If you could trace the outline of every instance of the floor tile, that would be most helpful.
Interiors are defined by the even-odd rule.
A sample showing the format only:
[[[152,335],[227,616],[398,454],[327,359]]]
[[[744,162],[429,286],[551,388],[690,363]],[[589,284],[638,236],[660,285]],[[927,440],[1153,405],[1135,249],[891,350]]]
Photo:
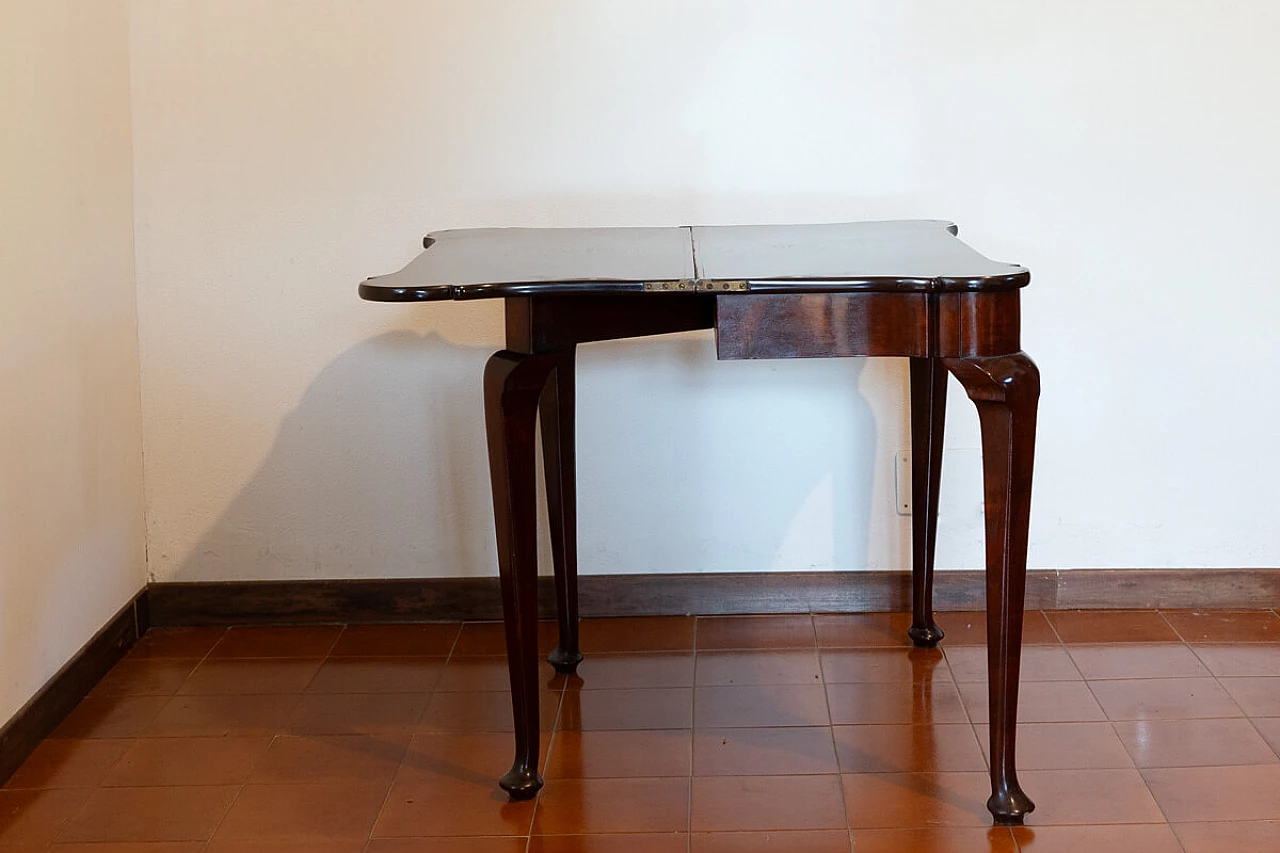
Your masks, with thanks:
[[[199,663],[199,659],[153,658],[136,658],[126,657],[118,662],[90,691],[90,695],[98,696],[113,695],[174,695]]]
[[[1239,644],[1203,644],[1190,647],[1214,676],[1226,677],[1280,676],[1280,645],[1262,644],[1249,645]]]
[[[718,728],[752,726],[772,727],[791,726],[827,726],[830,722],[825,691],[821,685],[771,685],[708,687],[696,687],[694,701],[694,725],[698,728]]]
[[[506,654],[506,643],[504,625],[500,622],[470,622],[463,625],[451,652],[451,657],[464,656],[498,656]],[[558,630],[555,622],[545,620],[538,623],[538,643],[540,656],[544,657],[557,646]]]
[[[690,810],[690,829],[695,832],[718,831],[759,831],[825,829],[845,829],[845,818],[839,775],[810,775],[804,776],[716,777],[694,777]]]
[[[1157,611],[1090,610],[1077,611],[1052,611],[1045,614],[1064,643],[1110,643],[1133,642],[1141,643],[1164,642],[1181,642],[1180,638]]]
[[[686,651],[694,649],[695,618],[690,616],[598,619],[583,619],[580,623],[580,647],[592,653],[661,651]]]
[[[1176,678],[1172,679],[1132,679],[1090,682],[1090,686],[1109,720],[1195,719],[1237,717],[1244,716],[1239,707],[1215,679],[1208,678]]]
[[[1076,681],[1084,679],[1065,647],[1061,645],[1049,645],[1031,646],[1023,646],[1021,653],[1020,682],[1059,681]],[[986,681],[988,677],[987,649],[983,646],[959,646],[946,648],[946,660],[955,681]]]
[[[1014,828],[1013,833],[1024,853],[1078,853],[1083,850],[1092,853],[1182,853],[1176,837],[1166,824],[1131,824],[1127,825],[1093,826],[1043,826]]]
[[[92,789],[28,790],[5,790],[0,790],[0,845],[28,845],[39,848],[51,841],[64,825],[70,821],[92,793]]]
[[[54,843],[47,848],[48,853],[206,853],[206,845],[205,841],[189,841],[185,842],[120,842]],[[0,848],[5,853],[9,853],[10,849],[6,846]],[[47,849],[40,846],[39,850],[43,852]]]
[[[1166,644],[1123,643],[1106,645],[1077,644],[1067,647],[1076,664],[1086,679],[1095,680],[1135,678],[1205,677],[1211,674],[1190,649],[1184,645]]]
[[[209,653],[209,658],[321,658],[327,655],[342,631],[341,626],[292,626],[284,627],[266,626],[232,626]]]
[[[658,652],[654,653],[622,653],[590,654],[580,664],[575,678],[564,679],[567,688],[585,690],[635,688],[690,687],[694,684],[694,656],[692,652]]]
[[[854,830],[865,829],[923,828],[928,827],[987,827],[992,819],[984,805],[990,793],[988,773],[910,773],[845,774],[842,779],[849,824]]]
[[[430,694],[308,694],[300,697],[283,729],[285,733],[297,735],[352,734],[390,734],[413,731],[428,705]]]
[[[1009,830],[1001,827],[983,828],[954,828],[941,827],[929,829],[857,830],[853,833],[854,853],[1017,853],[1017,847]]]
[[[701,686],[717,686],[779,684],[821,684],[822,678],[817,651],[812,649],[720,651],[700,651],[697,656],[696,685]]]
[[[1029,682],[1019,685],[1018,722],[1104,722],[1107,718],[1085,682],[1058,681],[1054,682]],[[989,720],[989,686],[983,682],[966,682],[957,685],[973,723],[986,725]]]
[[[365,853],[365,839],[324,840],[310,839],[305,841],[285,839],[221,839],[215,838],[202,853]],[[149,850],[136,849],[129,853],[150,853]],[[96,853],[88,850],[84,853]]]
[[[911,624],[911,615],[903,613],[854,613],[850,614],[814,614],[813,619],[818,647],[831,648],[875,646],[909,647],[912,643],[906,632]]]
[[[148,737],[211,737],[268,735],[282,731],[288,718],[300,700],[299,695],[198,695],[194,696],[176,696],[168,701],[145,729],[144,734]]]
[[[785,853],[850,853],[850,839],[847,832],[834,830],[816,830],[812,831],[777,831],[694,833],[690,836],[689,853]],[[863,850],[859,846],[858,853]]]
[[[968,723],[969,719],[955,685],[945,682],[917,684],[897,682],[889,683],[834,684],[826,687],[832,721],[836,725],[879,724],[910,724],[914,725],[956,723]]]
[[[129,651],[126,659],[151,658],[202,658],[207,655],[226,633],[226,627],[176,627],[172,628],[150,628]]]
[[[558,729],[569,731],[662,729],[678,729],[691,727],[694,690],[690,688],[648,688],[638,689],[565,691]]]
[[[511,802],[505,792],[498,787],[495,776],[482,774],[459,776],[445,773],[415,772],[393,783],[373,831],[374,838],[453,836],[527,836],[529,832],[537,801]],[[510,755],[503,769],[510,766]],[[549,789],[544,787],[543,798]]]
[[[506,655],[494,656],[478,656],[456,656],[448,659],[434,688],[438,692],[510,692],[510,678]],[[544,690],[560,690],[566,678],[558,675],[550,664],[539,658],[540,687]]]
[[[1271,820],[1280,818],[1280,797],[1275,796],[1280,787],[1280,764],[1267,765],[1181,768],[1160,768],[1144,770],[1143,775],[1169,822],[1232,821]]]
[[[244,786],[216,833],[218,839],[288,840],[297,841],[367,838],[387,794],[388,785],[362,782],[272,785],[251,784]]]
[[[689,776],[691,770],[692,736],[689,729],[674,730],[606,731],[561,731],[556,733],[545,772],[547,779],[583,779],[587,778]],[[510,752],[512,746],[508,742],[506,751]]]
[[[1280,642],[1280,618],[1273,611],[1162,611],[1162,615],[1187,643],[1214,642],[1237,643]]]
[[[344,628],[329,652],[330,657],[366,656],[379,657],[408,656],[415,657],[448,656],[452,650],[461,630],[461,624],[457,623],[441,624],[363,625],[349,625]]]
[[[1227,851],[1280,851],[1280,821],[1232,821],[1208,823],[1180,823],[1174,828],[1186,853],[1223,853]]]
[[[52,736],[56,738],[131,738],[139,736],[152,722],[171,700],[164,696],[88,696],[79,703],[56,729]]]
[[[266,752],[271,738],[264,736],[253,737],[197,738],[142,738],[134,742],[104,780],[103,785],[113,787],[177,786],[201,785],[210,786],[243,784]]]
[[[438,692],[432,695],[416,730],[420,732],[508,732],[515,730],[511,694],[504,692],[463,693]],[[541,731],[551,731],[556,723],[561,697],[559,693],[544,693],[540,695],[539,722]]]
[[[1280,750],[1280,718],[1254,717],[1249,720],[1273,751]]]
[[[495,784],[515,752],[501,624],[367,626],[313,629],[157,629],[146,636],[0,790],[0,853],[396,853],[444,851],[459,853],[708,853],[780,850],[825,853],[1015,851],[1014,833],[991,826],[987,811],[985,614],[939,613],[947,637],[939,650],[915,650],[906,639],[907,614],[584,620],[585,660],[577,676],[559,676],[542,660],[544,789],[537,803],[512,803]],[[1038,808],[1016,832],[1024,851],[1178,853],[1178,830],[1189,853],[1280,848],[1280,668],[1275,612],[1084,612],[1027,614],[1018,740],[1020,777]],[[195,796],[200,791],[244,791],[239,801]],[[543,645],[555,646],[555,624],[539,626]]]
[[[689,780],[684,778],[632,779],[616,778],[611,779],[563,780],[547,784],[541,795],[533,826],[533,833],[541,835],[569,834],[682,832],[688,828]]]
[[[812,616],[807,614],[791,615],[780,615],[699,617],[697,621],[697,634],[696,641],[698,650],[812,648],[816,645]]]
[[[222,659],[210,657],[197,666],[178,691],[179,695],[222,694],[282,694],[303,692],[319,670],[321,663],[320,658]]]
[[[839,769],[845,773],[926,772],[986,771],[986,763],[973,729],[965,723],[937,725],[875,725],[833,726]]]
[[[1024,790],[1036,804],[1036,811],[1026,819],[1032,827],[1062,824],[1097,824],[1162,823],[1163,817],[1138,771],[1119,769],[1092,769],[1088,770],[1041,770],[1020,772],[1019,777]]]
[[[522,837],[482,837],[478,838],[411,838],[375,839],[370,842],[367,848],[363,848],[363,853],[526,853],[527,838]],[[209,853],[218,853],[212,849]]]
[[[79,842],[132,842],[206,840],[211,836],[236,796],[238,788],[233,786],[101,788],[93,792],[83,807],[58,835],[58,841]]]
[[[529,842],[528,853],[688,853],[688,835],[682,832],[663,833],[535,836]],[[524,853],[525,847],[520,847],[520,853]]]
[[[445,658],[389,657],[358,657],[330,658],[324,662],[306,689],[309,693],[429,693],[435,686],[444,668]]]
[[[1114,723],[1115,730],[1140,768],[1265,764],[1276,763],[1278,758],[1248,719],[1207,719],[1203,720],[1149,720]]]
[[[860,648],[823,650],[821,654],[822,675],[826,683],[904,682],[951,679],[951,674],[941,649],[918,649],[913,648]]]
[[[946,635],[942,643],[945,648],[952,648],[963,645],[973,645],[985,647],[987,643],[987,621],[985,611],[959,611],[937,613],[934,618]],[[1027,610],[1024,614],[1023,645],[1056,645],[1060,640],[1042,611]]]
[[[834,774],[838,772],[831,727],[818,727],[701,729],[693,737],[693,775],[698,776],[736,776]]]
[[[443,777],[450,777],[487,788],[512,765],[515,745],[513,735],[509,733],[420,733],[413,736],[403,757],[396,778],[397,782],[423,781]],[[546,775],[547,755],[551,738],[540,737],[540,766]]]
[[[103,780],[128,749],[133,741],[128,739],[48,739],[40,743],[4,785],[10,789],[33,788],[94,788]]]
[[[257,765],[248,781],[255,783],[377,783],[389,786],[406,752],[409,735],[330,735],[326,736],[281,736],[274,739]]]
[[[1134,762],[1110,723],[1069,722],[1065,723],[1020,723],[1017,732],[1017,767],[1021,770],[1117,769],[1134,769]],[[985,756],[989,748],[988,726],[977,726],[975,730]]]
[[[1251,678],[1223,678],[1218,681],[1221,685],[1247,715],[1254,717],[1280,717],[1280,677],[1255,677]]]

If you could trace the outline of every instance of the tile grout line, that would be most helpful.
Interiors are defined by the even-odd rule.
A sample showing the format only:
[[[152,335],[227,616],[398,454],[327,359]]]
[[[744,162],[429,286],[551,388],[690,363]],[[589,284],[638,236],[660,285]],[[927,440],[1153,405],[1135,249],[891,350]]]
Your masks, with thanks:
[[[555,717],[551,723],[550,729],[547,733],[547,746],[546,763],[548,767],[555,744],[556,735],[560,733],[560,722],[564,707],[565,695],[568,689],[568,677],[557,674],[556,678],[560,679],[559,693],[560,697],[556,707]],[[526,853],[532,845],[532,841],[537,813],[541,803],[541,798],[545,789],[546,780],[544,778],[544,787],[538,792],[533,801],[528,831],[526,835]],[[535,756],[535,773],[543,769],[539,760]],[[536,656],[540,666],[542,659],[540,649]],[[541,741],[541,732],[539,732],[539,741]]]
[[[831,710],[831,703],[823,660],[822,651],[818,645],[816,633],[816,624],[813,619],[813,614],[809,613],[810,623],[814,633],[814,648],[818,666],[819,678],[828,715],[828,722],[827,726],[831,741],[836,770],[837,789],[839,793],[841,810],[844,818],[844,826],[846,839],[849,849],[853,850],[853,829],[849,815],[848,799],[844,786],[844,772],[840,765],[838,745],[836,741],[834,716]]]
[[[1234,696],[1221,681],[1218,675],[1198,653],[1192,645],[1164,615],[1163,611],[1158,611],[1166,623],[1182,641],[1184,645],[1209,673],[1210,677],[1241,711],[1251,727],[1272,751],[1273,756],[1280,757],[1280,753],[1257,727],[1253,715],[1247,713]],[[1186,848],[1182,838],[1175,828],[1175,824],[1169,820],[1158,800],[1157,805],[1166,819],[1166,823],[1184,853]],[[1145,785],[1151,790],[1145,774],[1140,770],[1140,774]],[[1236,718],[1222,718],[1226,719],[1238,719]]]
[[[1151,787],[1143,768],[1138,768],[1136,759],[1134,760],[1135,767],[1140,778],[1149,795],[1164,819],[1165,824],[1178,845],[1183,851],[1185,853],[1185,846],[1181,838],[1176,831],[1173,823],[1170,819],[1164,807],[1156,796]],[[1182,646],[1186,648],[1199,660],[1199,656],[1195,655],[1194,651],[1186,641],[1180,631],[1167,619],[1162,611],[1158,609],[1156,611],[1160,618],[1170,629],[1181,642]],[[1215,682],[1224,693],[1226,693],[1225,687],[1222,686],[1217,680],[1216,673],[1215,675],[1207,665],[1205,667],[1213,678]],[[1227,694],[1232,702],[1238,705],[1228,692]],[[1126,752],[1128,752],[1127,744],[1126,746]],[[1125,745],[1122,738],[1122,745]],[[1109,720],[1111,718],[1107,715]],[[1104,708],[1104,714],[1106,713]]]
[[[1035,611],[1040,613],[1041,617],[1049,626],[1058,643],[1065,646],[1066,644],[1063,640],[1056,626],[1048,616],[1048,612],[1043,610]]]
[[[1248,713],[1237,700],[1206,660],[1198,653],[1196,649],[1161,612],[1161,615],[1170,626],[1196,660],[1203,666],[1219,687],[1245,715],[1246,719],[1251,727],[1271,750],[1274,757],[1280,758],[1280,752],[1257,726],[1253,715]],[[1254,645],[1256,644],[1232,643],[1223,642],[1224,645]],[[1213,641],[1205,640],[1206,645]],[[1275,614],[1274,610],[1268,611]]]
[[[702,617],[694,616],[691,643],[693,659],[693,667],[692,686],[690,692],[689,753],[689,773],[687,781],[688,786],[685,833],[687,853],[692,853],[692,809],[694,782],[694,751],[696,744],[696,712],[698,691],[697,686],[698,681],[697,676],[699,662],[698,629]]]

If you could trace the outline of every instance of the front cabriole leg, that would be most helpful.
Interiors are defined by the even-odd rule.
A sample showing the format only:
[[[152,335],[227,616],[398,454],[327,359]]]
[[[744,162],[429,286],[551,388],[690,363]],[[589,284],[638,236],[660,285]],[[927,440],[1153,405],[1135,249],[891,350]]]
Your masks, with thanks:
[[[515,731],[516,756],[512,767],[498,782],[514,800],[531,799],[544,784],[536,769],[539,751],[539,678],[538,674],[535,421],[540,397],[555,362],[553,357],[502,351],[495,353],[486,364],[483,383],[485,416],[496,528],[499,569]]]
[[[1035,806],[1018,784],[1015,765],[1017,704],[1026,576],[1028,532],[1037,406],[1040,388],[1039,370],[1024,352],[992,357],[945,359],[946,366],[960,381],[977,408],[981,424],[984,479],[987,563],[986,582],[990,712],[989,716],[992,794],[986,805],[998,825],[1020,825]]]

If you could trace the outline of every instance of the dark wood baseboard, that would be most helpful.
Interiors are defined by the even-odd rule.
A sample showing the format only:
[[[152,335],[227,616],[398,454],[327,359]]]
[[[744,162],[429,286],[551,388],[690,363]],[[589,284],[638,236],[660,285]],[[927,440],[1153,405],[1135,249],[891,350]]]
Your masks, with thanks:
[[[148,591],[144,590],[122,609],[61,668],[0,730],[0,784],[8,779],[42,740],[50,734],[149,627]]]
[[[185,583],[151,584],[147,603],[153,625],[166,626],[495,620],[502,618],[496,577],[415,579]],[[580,604],[583,617],[702,614],[907,611],[910,605],[910,574],[904,570],[838,573],[668,574],[581,576]],[[1269,609],[1280,606],[1280,569],[1082,569],[1029,572],[1026,603],[1027,609]],[[946,571],[936,573],[935,602],[938,611],[983,609],[985,575],[979,571]],[[539,609],[545,618],[555,615],[551,578],[542,578]]]

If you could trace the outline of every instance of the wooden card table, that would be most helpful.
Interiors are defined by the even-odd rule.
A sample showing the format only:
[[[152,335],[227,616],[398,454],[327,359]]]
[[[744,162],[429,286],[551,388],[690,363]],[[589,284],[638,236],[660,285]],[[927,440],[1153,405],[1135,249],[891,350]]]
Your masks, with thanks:
[[[575,347],[581,343],[713,328],[720,359],[886,356],[909,357],[913,477],[913,622],[908,633],[917,646],[935,646],[944,635],[933,620],[931,594],[948,370],[959,380],[978,409],[982,436],[987,550],[986,583],[992,794],[987,804],[997,823],[1018,825],[1034,806],[1018,785],[1015,769],[1015,734],[1031,486],[1039,374],[1019,341],[1019,290],[1030,281],[1027,269],[986,259],[957,239],[955,226],[938,220],[817,225],[566,229],[472,229],[435,232],[424,239],[425,251],[398,273],[369,279],[359,287],[366,300],[397,302],[504,298],[507,347],[491,356],[484,371],[483,390],[515,731],[516,762],[499,783],[515,800],[534,796],[543,783],[536,770],[539,745],[536,592],[535,422],[540,418],[558,608],[559,644],[548,659],[561,673],[573,673],[579,663],[574,445]]]

